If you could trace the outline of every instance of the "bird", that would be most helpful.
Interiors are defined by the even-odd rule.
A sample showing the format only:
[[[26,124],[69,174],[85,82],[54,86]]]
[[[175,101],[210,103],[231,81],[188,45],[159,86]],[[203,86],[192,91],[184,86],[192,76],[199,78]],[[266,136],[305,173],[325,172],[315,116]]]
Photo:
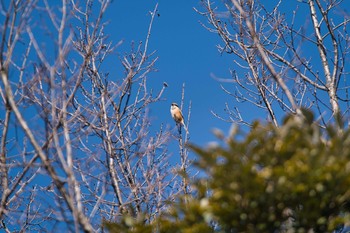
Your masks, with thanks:
[[[188,134],[188,131],[186,125],[185,125],[183,116],[181,110],[176,103],[172,103],[171,106],[170,110],[172,118],[174,119],[176,123],[184,126],[184,128]]]

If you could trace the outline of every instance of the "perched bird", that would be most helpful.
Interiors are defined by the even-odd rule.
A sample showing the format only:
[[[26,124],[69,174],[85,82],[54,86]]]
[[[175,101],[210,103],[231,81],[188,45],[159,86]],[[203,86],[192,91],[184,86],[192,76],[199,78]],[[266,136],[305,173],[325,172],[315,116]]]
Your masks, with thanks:
[[[181,110],[176,103],[172,103],[171,106],[170,110],[172,118],[174,119],[176,123],[184,126],[184,128],[188,134],[188,131],[186,125],[184,124],[184,120]]]

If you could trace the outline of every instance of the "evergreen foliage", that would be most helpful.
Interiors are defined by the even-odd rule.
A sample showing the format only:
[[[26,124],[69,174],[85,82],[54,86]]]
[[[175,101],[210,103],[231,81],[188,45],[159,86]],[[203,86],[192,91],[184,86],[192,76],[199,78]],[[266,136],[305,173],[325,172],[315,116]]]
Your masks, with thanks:
[[[348,201],[350,196],[350,129],[339,130],[341,123],[322,129],[315,123],[311,113],[305,112],[307,118],[303,119],[293,116],[287,117],[282,126],[278,128],[271,124],[262,124],[255,122],[249,133],[242,132],[237,128],[232,131],[228,138],[220,137],[223,143],[205,148],[189,146],[199,157],[197,166],[206,174],[193,182],[196,192],[191,196],[180,196],[178,201],[174,204],[150,225],[144,226],[142,216],[137,219],[126,216],[117,223],[108,223],[107,225],[111,232],[177,232],[181,233],[192,232],[301,232],[330,232],[350,222]]]

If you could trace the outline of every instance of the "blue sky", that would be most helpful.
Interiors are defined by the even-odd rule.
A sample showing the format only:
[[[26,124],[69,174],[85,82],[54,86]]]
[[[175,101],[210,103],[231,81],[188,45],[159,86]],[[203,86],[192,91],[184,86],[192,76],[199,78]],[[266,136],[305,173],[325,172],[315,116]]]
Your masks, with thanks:
[[[158,71],[149,75],[149,83],[153,89],[158,90],[162,87],[163,82],[167,82],[169,86],[164,93],[164,100],[152,105],[150,114],[155,126],[162,122],[174,128],[174,124],[169,111],[171,102],[180,102],[182,86],[185,82],[185,105],[183,111],[186,116],[189,102],[192,102],[190,129],[191,136],[190,141],[196,144],[204,145],[215,138],[211,132],[212,128],[219,128],[226,132],[231,128],[229,124],[218,119],[211,114],[210,109],[223,114],[224,103],[232,100],[220,89],[220,83],[212,78],[211,73],[221,78],[230,78],[229,69],[232,65],[232,59],[226,54],[220,55],[215,47],[220,41],[218,36],[207,31],[199,22],[205,22],[206,19],[194,11],[193,7],[200,8],[199,1],[182,1],[160,1],[158,7],[159,17],[155,18],[150,43],[150,51],[157,50],[156,54],[159,58],[156,64]],[[110,22],[107,28],[111,40],[115,42],[123,39],[123,44],[119,47],[119,51],[128,51],[131,41],[144,41],[147,33],[150,16],[148,12],[153,10],[157,1],[122,0],[113,2],[107,12],[105,19]],[[115,66],[115,72],[121,72]]]
[[[152,131],[157,131],[161,124],[168,126],[177,134],[176,126],[170,115],[170,103],[175,102],[180,103],[182,86],[185,83],[185,99],[183,112],[187,120],[188,107],[190,102],[192,103],[191,114],[191,121],[189,127],[191,143],[204,146],[214,140],[218,141],[211,131],[217,127],[227,134],[232,124],[222,121],[211,114],[211,110],[226,118],[224,110],[226,101],[231,107],[236,104],[234,99],[226,94],[220,87],[221,83],[213,78],[213,76],[223,79],[230,79],[230,69],[238,69],[238,75],[244,75],[233,62],[234,56],[226,54],[220,54],[215,46],[222,43],[218,35],[208,32],[199,22],[206,24],[206,18],[195,12],[194,7],[202,10],[199,0],[158,1],[152,0],[114,0],[104,16],[103,21],[108,22],[105,33],[113,44],[117,44],[121,41],[124,41],[104,63],[103,72],[109,73],[108,79],[119,80],[124,77],[124,71],[118,58],[125,52],[130,52],[132,40],[137,44],[141,41],[145,41],[149,24],[151,18],[149,12],[153,10],[157,2],[159,16],[155,17],[149,45],[149,52],[157,51],[155,55],[159,58],[155,66],[158,71],[148,74],[148,85],[157,93],[162,87],[165,81],[169,86],[165,91],[161,101],[150,105],[150,117],[152,124]],[[309,12],[307,6],[295,0],[284,0],[280,9],[286,12],[286,18],[290,20],[292,16],[292,11],[299,5],[299,9],[297,21],[302,25],[309,26],[310,22],[301,17]],[[264,112],[247,103],[240,105],[240,110],[248,120],[266,120]],[[36,122],[34,115],[38,113],[28,108],[25,113],[33,126],[41,127],[40,122]],[[43,41],[43,49],[50,52],[55,51],[55,44],[50,41]],[[178,155],[177,141],[173,140],[168,148],[170,153]],[[39,32],[40,27],[34,32],[38,38],[43,34],[48,38],[46,31]],[[22,57],[24,45],[19,47],[15,56]],[[266,7],[270,8],[278,1],[266,1]],[[313,51],[307,50],[302,52],[313,59]],[[176,163],[178,156],[172,156],[171,161]],[[15,134],[17,129],[13,128],[10,133]],[[234,86],[225,84],[232,91]],[[59,5],[60,1],[50,3]],[[217,0],[217,4],[221,4],[221,0]],[[37,175],[38,180],[43,178]],[[97,8],[99,3],[95,2]],[[41,179],[42,183],[47,181]]]
[[[170,102],[180,102],[181,96],[181,88],[184,82],[186,86],[184,114],[186,115],[189,102],[192,101],[191,121],[190,125],[191,141],[196,144],[204,145],[216,138],[210,131],[214,128],[218,128],[227,133],[231,125],[216,118],[209,112],[212,110],[225,118],[224,108],[226,101],[231,107],[237,104],[234,99],[223,92],[218,81],[211,76],[226,79],[230,78],[230,70],[239,68],[233,62],[234,56],[226,54],[220,54],[215,46],[222,43],[218,35],[207,31],[199,22],[206,24],[207,19],[195,12],[194,8],[204,11],[198,0],[161,1],[119,0],[112,3],[104,18],[110,22],[107,28],[110,39],[116,43],[123,39],[123,43],[116,52],[128,51],[131,41],[139,42],[145,40],[150,18],[149,11],[153,10],[157,2],[159,3],[158,10],[160,16],[155,18],[150,43],[150,51],[156,50],[156,55],[160,58],[155,65],[159,72],[149,74],[149,85],[155,90],[159,90],[166,81],[169,85],[163,96],[164,100],[153,105],[151,109],[151,116],[155,125],[161,122],[175,127],[169,113]],[[290,23],[292,19],[294,10],[297,10],[295,27],[303,26],[307,30],[312,30],[312,22],[306,16],[309,12],[308,6],[298,1],[282,1],[279,9]],[[266,115],[264,111],[256,109],[249,103],[239,105],[242,113],[249,121],[256,120],[265,120]],[[312,49],[308,47],[302,51],[303,55],[312,59],[314,67],[318,68],[322,74],[322,68],[317,66],[319,57],[316,46]],[[266,1],[265,7],[270,11],[276,5],[277,1]],[[111,72],[121,73],[114,61],[111,65]],[[232,85],[226,85],[229,90],[234,90]],[[238,70],[238,75],[243,76],[243,72]],[[307,35],[312,35],[313,31],[308,31]],[[281,116],[285,114],[281,112],[277,113]],[[217,5],[223,5],[218,0]]]
[[[200,22],[206,23],[207,19],[197,13],[194,9],[203,10],[199,0],[158,1],[154,0],[143,1],[139,0],[116,0],[111,3],[102,21],[108,22],[105,33],[113,44],[122,43],[104,64],[104,71],[110,73],[109,78],[116,80],[123,77],[123,70],[118,57],[129,51],[133,40],[136,44],[145,40],[150,20],[150,13],[158,2],[158,9],[159,17],[155,17],[149,44],[149,52],[155,51],[159,58],[155,66],[159,71],[148,74],[148,83],[155,93],[161,89],[164,81],[169,85],[164,93],[161,101],[151,105],[150,116],[155,131],[162,123],[175,129],[175,125],[170,115],[169,109],[172,102],[180,102],[182,86],[185,83],[185,103],[183,111],[186,118],[189,103],[192,102],[191,115],[191,121],[189,126],[190,140],[193,144],[205,145],[216,138],[211,131],[216,127],[227,133],[232,125],[219,119],[211,114],[211,110],[226,118],[224,110],[226,101],[231,107],[236,104],[234,99],[226,94],[220,87],[221,83],[213,78],[213,76],[225,79],[230,79],[230,69],[238,69],[233,61],[234,57],[227,54],[220,54],[215,46],[222,43],[218,35],[211,33],[202,26]],[[279,10],[285,11],[287,20],[291,20],[293,10],[299,6],[297,21],[306,26],[311,23],[299,16],[307,14],[308,10],[307,5],[296,1],[284,0]],[[248,120],[265,120],[266,114],[248,103],[240,105],[240,110]],[[266,1],[265,7],[270,8],[276,5],[276,1]],[[46,43],[46,49],[52,51],[54,44]],[[232,91],[234,86],[226,85]],[[97,9],[99,3],[94,3]],[[244,73],[237,72],[242,77]],[[307,54],[311,51],[302,51]],[[23,55],[18,52],[18,56]]]

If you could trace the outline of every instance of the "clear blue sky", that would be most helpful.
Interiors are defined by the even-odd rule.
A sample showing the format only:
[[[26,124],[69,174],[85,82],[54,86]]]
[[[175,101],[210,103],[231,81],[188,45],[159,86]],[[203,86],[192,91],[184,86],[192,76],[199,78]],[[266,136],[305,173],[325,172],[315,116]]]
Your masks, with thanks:
[[[184,82],[186,86],[185,105],[183,111],[186,116],[189,102],[192,101],[191,122],[189,127],[191,134],[191,142],[202,146],[215,139],[211,132],[212,128],[218,128],[227,133],[231,125],[218,119],[210,113],[211,109],[226,118],[224,111],[226,101],[232,106],[236,104],[234,99],[223,92],[220,87],[220,82],[212,78],[211,73],[220,78],[230,78],[230,69],[238,69],[233,61],[234,57],[227,54],[219,54],[216,45],[222,42],[218,35],[207,31],[199,22],[206,24],[207,19],[194,11],[194,7],[203,11],[199,0],[181,0],[177,1],[160,1],[158,8],[159,17],[156,17],[153,27],[150,43],[150,51],[157,50],[156,54],[159,58],[156,67],[159,71],[149,75],[149,82],[154,90],[159,90],[166,81],[169,85],[163,96],[164,100],[151,106],[151,115],[154,126],[164,122],[174,128],[174,123],[170,116],[169,110],[171,102],[181,102],[181,87]],[[105,17],[110,23],[107,28],[110,39],[116,43],[121,40],[125,41],[117,52],[129,51],[131,41],[139,42],[145,40],[150,18],[149,11],[153,10],[158,1],[152,0],[148,1],[132,0],[119,0],[112,3]],[[300,16],[309,14],[308,5],[296,1],[283,1],[279,8],[290,23],[293,16],[293,10],[298,9],[296,24],[312,29],[311,22]],[[266,114],[248,103],[239,106],[242,113],[248,120],[265,120]],[[306,50],[304,54],[315,59],[319,59],[317,51]],[[112,72],[121,73],[120,67],[115,65],[116,60],[110,64]],[[268,10],[276,5],[276,1],[266,1],[265,6]],[[230,90],[234,90],[233,86],[226,85]],[[219,6],[223,4],[218,1]],[[245,75],[238,72],[238,75]]]
[[[221,90],[220,83],[212,78],[211,73],[222,78],[230,78],[229,68],[233,66],[232,59],[226,54],[220,55],[215,46],[220,42],[218,35],[208,32],[198,21],[206,22],[205,18],[194,11],[193,7],[201,9],[198,1],[179,0],[181,1],[160,1],[158,7],[159,17],[155,17],[150,43],[150,51],[157,50],[156,54],[159,58],[156,64],[158,71],[149,75],[149,82],[151,87],[158,91],[162,86],[163,82],[167,82],[169,86],[164,93],[164,100],[152,105],[150,113],[155,126],[162,122],[169,125],[173,128],[175,125],[170,115],[169,109],[172,102],[180,102],[182,85],[185,82],[185,105],[183,111],[186,116],[189,102],[192,101],[191,120],[189,128],[191,136],[190,141],[196,144],[204,145],[215,138],[211,132],[212,128],[220,128],[226,133],[231,125],[222,121],[213,116],[210,112],[210,109],[223,114],[224,104],[233,100]],[[107,30],[111,40],[115,42],[123,40],[122,46],[118,48],[120,52],[129,50],[131,41],[144,41],[147,33],[150,16],[148,12],[153,10],[158,1],[121,0],[113,2],[107,12],[105,19],[110,21]],[[110,63],[116,73],[121,73],[120,67]]]
[[[206,23],[206,18],[195,12],[194,7],[202,10],[199,0],[157,1],[153,0],[114,0],[108,9],[103,19],[108,22],[105,33],[113,44],[124,41],[106,61],[103,72],[109,73],[108,77],[115,80],[122,78],[124,70],[120,65],[119,56],[130,50],[131,41],[138,43],[145,40],[149,24],[151,18],[149,12],[153,10],[158,1],[158,11],[160,16],[155,17],[149,46],[149,52],[155,51],[159,58],[155,66],[159,71],[148,74],[148,85],[157,93],[162,87],[165,81],[169,86],[165,91],[160,102],[152,104],[150,108],[150,116],[153,126],[152,130],[158,130],[161,124],[167,125],[176,132],[175,124],[170,115],[170,103],[181,101],[181,93],[183,82],[186,86],[185,93],[185,103],[183,111],[187,120],[188,104],[192,101],[191,120],[189,127],[190,135],[190,142],[199,145],[204,145],[216,139],[210,130],[217,128],[221,129],[226,135],[232,125],[219,119],[211,114],[211,110],[226,117],[224,110],[226,101],[233,107],[235,103],[234,99],[223,92],[218,81],[212,78],[212,74],[219,78],[230,79],[230,74],[229,70],[237,68],[233,62],[234,57],[227,54],[219,54],[216,45],[222,42],[218,35],[209,32],[201,25],[199,21]],[[308,11],[307,7],[296,0],[284,0],[281,9],[286,11],[286,17],[290,19],[296,6],[300,4],[299,16]],[[264,112],[258,111],[249,104],[243,104],[240,109],[247,119],[265,120]],[[178,148],[175,140],[170,143],[169,152],[178,155]],[[46,51],[54,51],[54,44],[47,41]],[[271,7],[278,1],[265,1],[267,8]],[[298,17],[298,21],[307,24],[304,18]],[[61,4],[59,1],[47,1],[51,4]],[[29,109],[27,114],[37,114]],[[23,56],[20,50],[15,56]],[[238,73],[241,77],[245,73]],[[94,1],[97,8],[98,2]],[[311,53],[309,50],[304,53]],[[216,1],[221,4],[220,0]]]

